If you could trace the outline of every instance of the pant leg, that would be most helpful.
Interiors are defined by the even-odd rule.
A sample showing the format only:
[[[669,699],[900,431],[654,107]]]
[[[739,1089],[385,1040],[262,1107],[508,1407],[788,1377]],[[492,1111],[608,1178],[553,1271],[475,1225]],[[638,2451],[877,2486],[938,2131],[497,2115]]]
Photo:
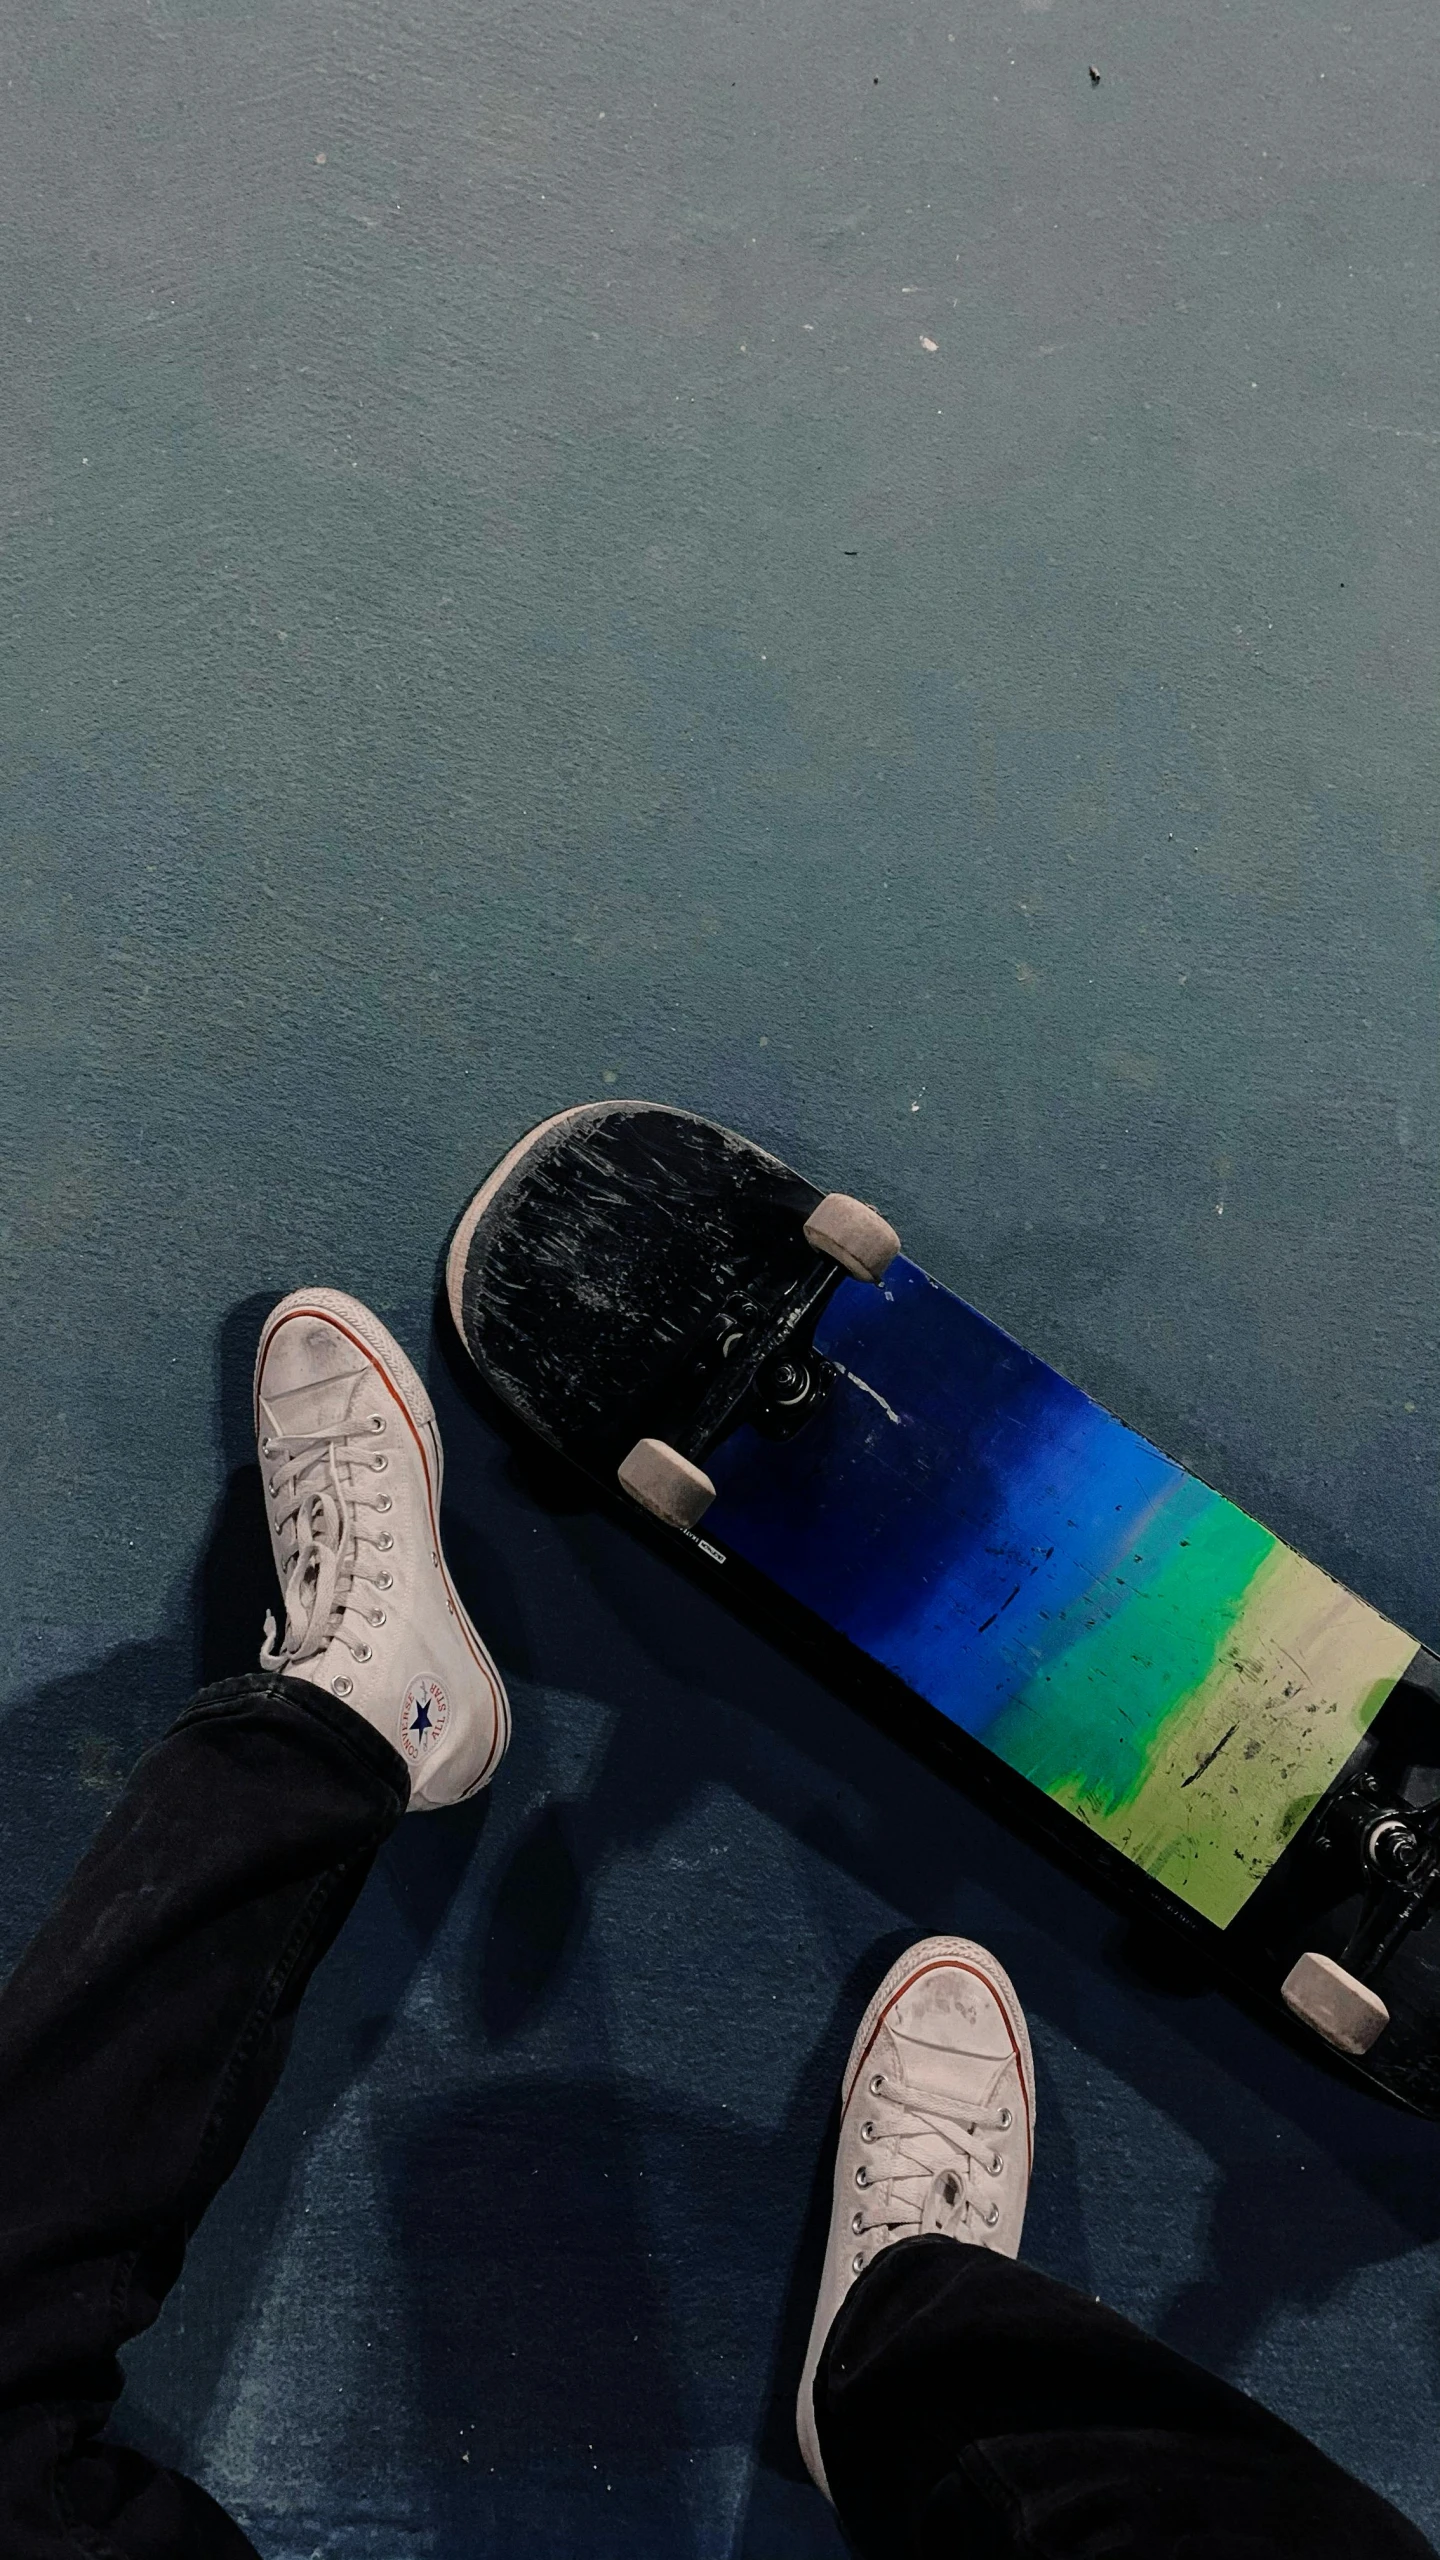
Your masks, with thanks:
[[[358,1716],[309,1684],[255,1674],[205,1691],[139,1765],[58,1905],[0,1993],[0,2549],[8,2560],[73,2560],[76,2553],[160,2560],[254,2560],[247,2539],[196,2486],[99,2437],[121,2388],[117,2349],[151,2324],[180,2269],[187,2239],[239,2155],[279,2076],[305,1984],[351,1907],[377,1850],[407,1806],[408,1776],[398,1753]]]
[[[1435,2560],[1428,2542],[1394,2510],[1269,2412],[1097,2303],[1020,2264],[939,2236],[896,2242],[871,2263],[836,2315],[815,2380],[819,2441],[838,2515],[864,2560],[1212,2560]]]

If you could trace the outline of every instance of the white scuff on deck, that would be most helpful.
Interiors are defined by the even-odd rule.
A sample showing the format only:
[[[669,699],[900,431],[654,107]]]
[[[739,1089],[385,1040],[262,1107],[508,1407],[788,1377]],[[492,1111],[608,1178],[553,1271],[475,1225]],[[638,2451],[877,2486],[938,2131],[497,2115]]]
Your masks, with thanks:
[[[899,1427],[902,1419],[899,1414],[878,1391],[865,1380],[836,1361],[833,1365],[850,1383],[877,1403],[890,1421]]]

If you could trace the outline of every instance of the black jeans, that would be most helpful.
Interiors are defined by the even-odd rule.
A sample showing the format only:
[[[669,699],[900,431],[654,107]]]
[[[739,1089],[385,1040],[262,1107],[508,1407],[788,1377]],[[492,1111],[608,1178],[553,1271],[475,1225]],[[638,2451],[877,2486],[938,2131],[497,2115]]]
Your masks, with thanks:
[[[404,1763],[363,1721],[311,1685],[256,1675],[207,1691],[141,1763],[58,1907],[0,1994],[0,2556],[18,2560],[256,2560],[248,2539],[199,2487],[110,2441],[104,2430],[121,2387],[117,2351],[152,2322],[179,2270],[187,2238],[236,2160],[280,2073],[302,1991],[409,1798]],[[999,2552],[1085,2560],[1091,2555],[1311,2555],[1311,2560],[1412,2560],[1429,2546],[1389,2508],[1272,2418],[1105,2311],[1028,2270],[941,2239],[897,2245],[858,2283],[836,2322],[816,2384],[821,2438],[839,2512],[863,2560],[988,2560]]]
[[[815,2381],[817,2430],[836,2507],[862,2560],[1255,2560],[1435,2560],[1427,2540],[1379,2496],[1352,2479],[1282,2421],[1098,2303],[1021,2264],[937,2236],[893,2244],[859,2278],[833,2324]]]

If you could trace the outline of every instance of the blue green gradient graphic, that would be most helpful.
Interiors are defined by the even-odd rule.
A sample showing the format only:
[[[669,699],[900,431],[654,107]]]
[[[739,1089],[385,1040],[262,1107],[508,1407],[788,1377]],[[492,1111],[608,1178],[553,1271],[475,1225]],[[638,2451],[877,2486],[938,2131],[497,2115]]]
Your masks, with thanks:
[[[778,1447],[742,1429],[706,1461],[719,1490],[705,1532],[739,1553],[1211,1919],[1229,1921],[1339,1769],[1416,1649],[1416,1644],[902,1258],[879,1290],[846,1280],[825,1312],[816,1341],[838,1373],[829,1401],[796,1440]]]

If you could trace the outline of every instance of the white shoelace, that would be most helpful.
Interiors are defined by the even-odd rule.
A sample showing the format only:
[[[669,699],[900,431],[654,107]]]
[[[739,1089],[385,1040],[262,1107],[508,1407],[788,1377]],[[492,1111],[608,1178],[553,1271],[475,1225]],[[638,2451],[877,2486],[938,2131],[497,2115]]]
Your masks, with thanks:
[[[875,2144],[875,2164],[862,2162],[855,2178],[866,2199],[851,2219],[855,2236],[881,2228],[890,2240],[925,2229],[954,2233],[975,2219],[988,2231],[1000,2221],[999,2201],[981,2190],[1004,2169],[1001,2155],[982,2137],[1009,2130],[1014,2120],[1009,2106],[981,2105],[917,2082],[898,2083],[880,2071],[869,2080],[867,2092],[881,2112],[898,2114],[903,2121],[882,2127],[870,2116],[860,2126],[861,2140]]]
[[[277,1535],[295,1542],[280,1564],[286,1627],[280,1640],[273,1612],[266,1612],[261,1667],[279,1671],[310,1658],[338,1639],[362,1663],[371,1659],[371,1645],[346,1633],[343,1622],[347,1613],[362,1615],[372,1625],[384,1624],[384,1612],[367,1607],[354,1596],[357,1581],[388,1590],[392,1579],[388,1572],[362,1574],[358,1550],[365,1544],[387,1552],[394,1543],[388,1531],[373,1532],[362,1524],[361,1514],[372,1509],[387,1514],[392,1504],[383,1493],[368,1502],[353,1481],[357,1472],[385,1465],[349,1445],[376,1437],[374,1422],[368,1419],[351,1425],[307,1433],[266,1432],[259,1443]],[[262,1406],[267,1422],[274,1417]]]

